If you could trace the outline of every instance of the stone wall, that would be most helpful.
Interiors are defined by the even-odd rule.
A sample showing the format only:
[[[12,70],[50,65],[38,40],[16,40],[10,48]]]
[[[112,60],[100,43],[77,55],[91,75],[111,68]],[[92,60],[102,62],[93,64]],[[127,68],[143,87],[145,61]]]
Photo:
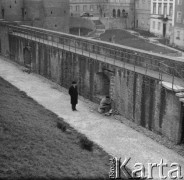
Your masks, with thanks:
[[[135,123],[155,132],[162,134],[178,144],[181,140],[182,129],[181,131],[183,117],[180,116],[183,109],[179,100],[172,91],[168,91],[160,85],[158,80],[112,65],[87,57],[70,52],[48,45],[36,42],[12,35],[9,35],[9,42],[10,46],[11,60],[23,65],[25,61],[24,48],[29,45],[32,59],[32,70],[37,73],[56,82],[67,89],[73,80],[78,81],[79,94],[95,102],[99,102],[100,98],[105,95],[110,94],[113,100],[115,108],[126,118]]]
[[[65,32],[65,33],[69,32],[69,1],[67,0],[47,0],[43,0],[42,3],[43,3],[44,15],[44,21],[43,28],[55,30]]]
[[[0,49],[1,47],[0,51],[2,55],[3,53],[3,56],[9,56],[9,40],[8,31],[8,27],[6,26],[0,26]]]
[[[1,13],[1,18],[2,18],[9,21],[19,21],[23,20],[22,13],[23,4],[23,0],[1,0],[0,3],[1,11],[0,15]],[[4,12],[4,17],[2,17],[2,9]]]
[[[67,0],[15,0],[0,0],[0,9],[1,7],[0,19],[3,19],[7,21],[21,21],[22,24],[27,24],[27,21],[30,21],[31,26],[35,26],[44,28],[63,32],[68,33],[69,31],[69,1]],[[2,9],[4,12],[4,17],[2,17]]]

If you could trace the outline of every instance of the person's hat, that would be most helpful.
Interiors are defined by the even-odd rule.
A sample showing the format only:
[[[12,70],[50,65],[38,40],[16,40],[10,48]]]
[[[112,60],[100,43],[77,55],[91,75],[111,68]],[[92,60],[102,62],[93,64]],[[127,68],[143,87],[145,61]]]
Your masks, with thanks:
[[[76,81],[72,81],[72,84],[77,84]]]

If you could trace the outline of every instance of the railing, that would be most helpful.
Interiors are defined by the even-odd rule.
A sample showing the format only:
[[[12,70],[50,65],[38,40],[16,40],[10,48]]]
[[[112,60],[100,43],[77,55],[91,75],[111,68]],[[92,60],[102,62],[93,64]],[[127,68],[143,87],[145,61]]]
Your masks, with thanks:
[[[121,66],[121,67],[126,69],[128,68],[135,72],[140,71],[145,73],[141,74],[149,75],[151,71],[155,71],[158,75],[157,80],[158,78],[161,82],[166,74],[173,78],[171,82],[173,87],[175,82],[176,76],[182,80],[182,86],[184,81],[184,77],[180,74],[176,68],[166,65],[164,60],[157,59],[153,56],[143,55],[141,53],[134,51],[129,52],[129,51],[122,48],[117,47],[113,44],[106,43],[99,41],[86,39],[81,37],[76,36],[62,33],[59,33],[47,30],[36,28],[31,28],[20,26],[9,25],[9,34],[14,33],[23,34],[25,38],[36,41],[40,43],[47,43],[58,48],[62,48],[76,53],[80,53],[85,56],[96,59],[96,60],[100,60],[107,63],[113,60],[113,65],[117,66]],[[149,63],[145,62],[145,58],[149,62]]]

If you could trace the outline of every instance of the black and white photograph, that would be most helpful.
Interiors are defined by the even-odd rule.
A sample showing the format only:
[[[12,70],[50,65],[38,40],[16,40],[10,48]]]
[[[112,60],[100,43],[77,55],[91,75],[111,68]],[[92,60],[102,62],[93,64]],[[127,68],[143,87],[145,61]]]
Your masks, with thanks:
[[[184,0],[0,0],[0,180],[108,180],[112,179],[129,180],[179,180],[184,178]]]

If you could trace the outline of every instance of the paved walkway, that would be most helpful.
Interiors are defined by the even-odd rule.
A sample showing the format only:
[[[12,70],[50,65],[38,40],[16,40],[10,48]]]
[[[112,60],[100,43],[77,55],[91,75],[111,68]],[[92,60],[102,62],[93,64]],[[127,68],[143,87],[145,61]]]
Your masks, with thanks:
[[[184,171],[184,158],[179,155],[178,154],[159,144],[144,135],[117,121],[101,115],[95,112],[91,112],[87,104],[83,101],[79,101],[79,105],[77,107],[79,111],[77,112],[72,112],[70,105],[70,99],[68,95],[64,92],[59,91],[53,88],[53,83],[49,83],[49,81],[42,77],[38,75],[34,74],[28,74],[22,71],[19,66],[4,60],[0,57],[0,76],[21,90],[26,92],[29,96],[36,100],[37,102],[61,117],[72,126],[102,147],[105,151],[114,156],[121,157],[123,162],[125,157],[127,158],[131,157],[131,159],[127,166],[132,169],[138,169],[134,167],[135,163],[142,163],[147,170],[148,163],[160,163],[161,159],[163,159],[164,163],[168,163],[169,167],[168,168],[164,167],[164,175],[167,175],[167,172],[172,169],[169,164],[176,162],[181,165],[182,175]],[[153,176],[156,180],[159,176],[159,169],[154,167],[154,172]]]

